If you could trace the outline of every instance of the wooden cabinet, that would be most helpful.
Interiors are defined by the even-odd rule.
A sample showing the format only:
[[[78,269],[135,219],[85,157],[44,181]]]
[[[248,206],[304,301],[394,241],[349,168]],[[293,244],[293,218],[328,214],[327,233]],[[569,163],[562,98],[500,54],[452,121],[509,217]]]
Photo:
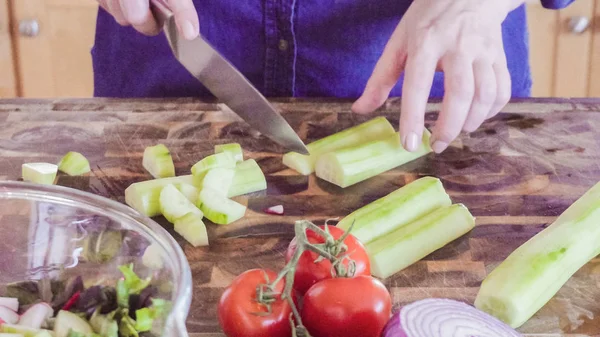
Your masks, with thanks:
[[[22,96],[27,97],[89,97],[94,93],[90,50],[93,45],[97,7],[96,0],[0,0],[0,97]],[[541,7],[539,0],[528,0],[527,8],[530,31],[531,61],[534,82],[532,94],[538,97],[600,97],[600,0],[577,0],[569,7],[560,11],[547,10]]]

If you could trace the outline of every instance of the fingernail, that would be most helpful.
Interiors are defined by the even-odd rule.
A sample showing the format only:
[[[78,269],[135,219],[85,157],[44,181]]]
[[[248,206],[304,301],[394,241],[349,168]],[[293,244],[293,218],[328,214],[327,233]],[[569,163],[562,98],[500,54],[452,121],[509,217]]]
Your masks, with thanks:
[[[136,22],[143,19],[145,15],[148,10],[148,6],[146,2],[138,0],[128,0],[124,1],[121,1],[121,8],[128,21]]]
[[[433,151],[438,154],[442,152],[447,148],[449,144],[445,142],[441,141],[435,141],[432,146]]]
[[[182,25],[182,29],[184,37],[188,40],[190,40],[194,39],[198,35],[198,31],[194,28],[193,24],[189,21],[184,21]]]
[[[418,138],[416,133],[414,132],[410,132],[405,139],[405,149],[410,152],[416,151],[418,146]]]

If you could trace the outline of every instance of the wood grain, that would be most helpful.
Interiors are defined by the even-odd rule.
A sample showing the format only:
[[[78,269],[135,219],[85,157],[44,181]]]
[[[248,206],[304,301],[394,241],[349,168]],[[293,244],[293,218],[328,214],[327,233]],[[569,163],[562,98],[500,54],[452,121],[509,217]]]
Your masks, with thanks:
[[[255,158],[267,176],[268,190],[235,198],[249,207],[243,220],[227,226],[208,225],[211,247],[195,248],[184,242],[161,217],[155,219],[173,234],[185,251],[193,273],[194,295],[188,321],[189,331],[196,337],[222,337],[216,318],[216,305],[222,291],[236,275],[250,268],[264,267],[276,269],[283,266],[283,254],[293,234],[294,220],[307,219],[320,223],[329,218],[340,217],[422,176],[431,175],[439,177],[455,202],[463,202],[477,218],[477,227],[469,233],[386,280],[397,310],[403,304],[427,297],[446,297],[472,303],[485,276],[518,246],[543,229],[600,178],[600,99],[537,99],[512,102],[501,114],[488,121],[477,131],[459,138],[441,155],[430,155],[343,190],[311,176],[300,176],[281,164],[283,149],[263,136],[256,135],[222,104],[187,99],[175,100],[1,100],[0,106],[0,178],[15,180],[20,178],[20,164],[33,160],[56,162],[67,150],[81,151],[91,160],[92,174],[84,177],[59,176],[58,184],[83,190],[123,202],[124,189],[133,182],[151,179],[141,166],[143,147],[161,142],[167,145],[173,154],[178,174],[188,174],[192,164],[212,152],[214,144],[233,141],[242,143],[247,158]],[[600,259],[596,259],[581,269],[544,308],[519,330],[527,336],[600,336]],[[371,118],[350,113],[351,102],[340,100],[290,100],[274,101],[304,140],[314,140]],[[398,125],[400,100],[391,98],[377,113]],[[272,216],[262,213],[263,207],[283,203],[286,216]],[[425,119],[428,127],[434,126],[440,103],[431,102]]]
[[[13,53],[13,49],[12,38],[10,32],[10,23],[9,0],[0,0],[0,74],[3,74],[0,77],[0,98],[7,97],[13,97],[17,95],[17,91]]]

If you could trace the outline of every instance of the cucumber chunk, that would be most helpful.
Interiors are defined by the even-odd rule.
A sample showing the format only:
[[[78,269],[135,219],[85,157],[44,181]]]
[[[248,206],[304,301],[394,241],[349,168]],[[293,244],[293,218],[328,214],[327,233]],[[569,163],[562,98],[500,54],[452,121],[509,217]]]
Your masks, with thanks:
[[[145,216],[152,217],[161,215],[160,206],[160,194],[164,186],[171,184],[175,185],[182,184],[194,184],[194,178],[190,175],[176,177],[156,179],[134,183],[129,186],[125,191],[125,200],[126,204]]]
[[[550,225],[518,248],[510,255],[484,279],[475,301],[475,307],[498,318],[514,328],[518,328],[528,320],[552,298],[576,271],[600,253],[600,183],[597,183],[566,210]]]
[[[210,188],[218,193],[223,196],[227,196],[230,189],[233,183],[234,177],[236,173],[236,169],[224,168],[215,168],[208,170],[202,179],[202,188]]]
[[[174,221],[174,227],[175,231],[183,237],[187,241],[195,247],[202,246],[208,246],[209,244],[207,230],[202,218],[198,213],[191,212],[178,219]]]
[[[210,188],[203,188],[200,193],[198,201],[198,206],[204,214],[204,216],[214,223],[224,225],[229,224],[240,219],[244,216],[246,210],[246,206],[240,204],[223,196],[218,192],[215,191]]]
[[[194,213],[202,217],[203,215],[202,211],[191,202],[173,185],[169,184],[162,189],[159,200],[161,213],[169,222],[174,223],[178,219],[189,213]]]
[[[316,175],[320,178],[343,188],[347,187],[368,179],[389,170],[414,160],[427,154],[432,151],[429,145],[430,134],[426,129],[423,134],[422,145],[416,152],[408,152],[401,146],[399,133],[385,139],[369,142],[356,147],[343,149],[325,154],[318,158],[316,164]]]
[[[77,315],[73,313],[68,311],[60,310],[56,318],[54,329],[55,337],[67,337],[70,331],[78,332],[86,335],[91,334],[94,332],[90,324],[83,319]]]
[[[260,167],[254,159],[250,159],[237,164],[233,180],[228,192],[228,198],[260,191],[267,189],[267,184],[265,176]]]
[[[397,228],[409,223],[441,207],[450,206],[452,202],[439,179],[431,177],[424,177],[410,183],[391,193],[353,212],[340,221],[337,226],[347,231],[353,223],[352,234],[364,244],[367,244],[375,239],[388,234]]]
[[[155,178],[166,178],[175,176],[175,169],[171,154],[167,147],[163,144],[158,144],[158,145],[146,147],[144,151],[143,158],[143,167]]]
[[[236,162],[232,155],[228,152],[215,153],[217,154],[210,155],[201,160],[192,166],[191,170],[192,174],[195,178],[200,179],[204,176],[207,171],[214,168],[229,168],[234,169],[236,165]]]
[[[58,165],[58,170],[67,174],[71,176],[78,176],[87,173],[91,171],[89,162],[87,158],[80,153],[71,151],[64,155]]]
[[[230,154],[234,159],[237,162],[242,162],[243,160],[243,151],[240,144],[236,143],[228,143],[230,144],[225,144],[215,145],[214,149],[215,153],[221,153],[226,152]]]
[[[32,182],[37,184],[50,185],[54,184],[58,170],[58,166],[54,164],[46,163],[26,163],[22,165],[22,177],[24,181]]]
[[[94,331],[104,337],[119,337],[118,332],[118,325],[116,321],[112,319],[105,315],[99,314],[99,311],[96,311],[90,318],[90,324]]]
[[[464,205],[456,204],[440,208],[415,221],[400,227],[394,231],[366,245],[366,249],[370,258],[372,275],[381,278],[386,278],[402,270],[470,231],[475,225],[475,219]]]
[[[0,332],[7,334],[14,334],[19,335],[25,337],[37,337],[48,336],[48,330],[42,329],[37,329],[21,325],[3,323],[1,325]]]
[[[190,184],[184,183],[177,183],[179,184],[174,184],[181,193],[189,200],[194,204],[196,204],[197,200],[200,190],[194,186]]]
[[[294,152],[286,153],[283,157],[283,164],[295,170],[303,175],[308,175],[315,171],[315,163],[320,155],[345,148],[354,147],[367,142],[392,136],[395,132],[393,127],[385,117],[377,117],[368,121],[313,142],[307,145],[310,155],[304,155]]]

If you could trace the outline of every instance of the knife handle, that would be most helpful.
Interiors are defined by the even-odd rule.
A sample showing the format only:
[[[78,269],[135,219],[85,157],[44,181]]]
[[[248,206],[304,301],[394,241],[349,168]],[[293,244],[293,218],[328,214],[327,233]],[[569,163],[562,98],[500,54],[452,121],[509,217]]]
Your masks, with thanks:
[[[159,25],[159,26],[163,26],[167,20],[168,20],[174,15],[170,8],[169,4],[164,0],[150,0],[150,7],[152,11],[154,17]]]

